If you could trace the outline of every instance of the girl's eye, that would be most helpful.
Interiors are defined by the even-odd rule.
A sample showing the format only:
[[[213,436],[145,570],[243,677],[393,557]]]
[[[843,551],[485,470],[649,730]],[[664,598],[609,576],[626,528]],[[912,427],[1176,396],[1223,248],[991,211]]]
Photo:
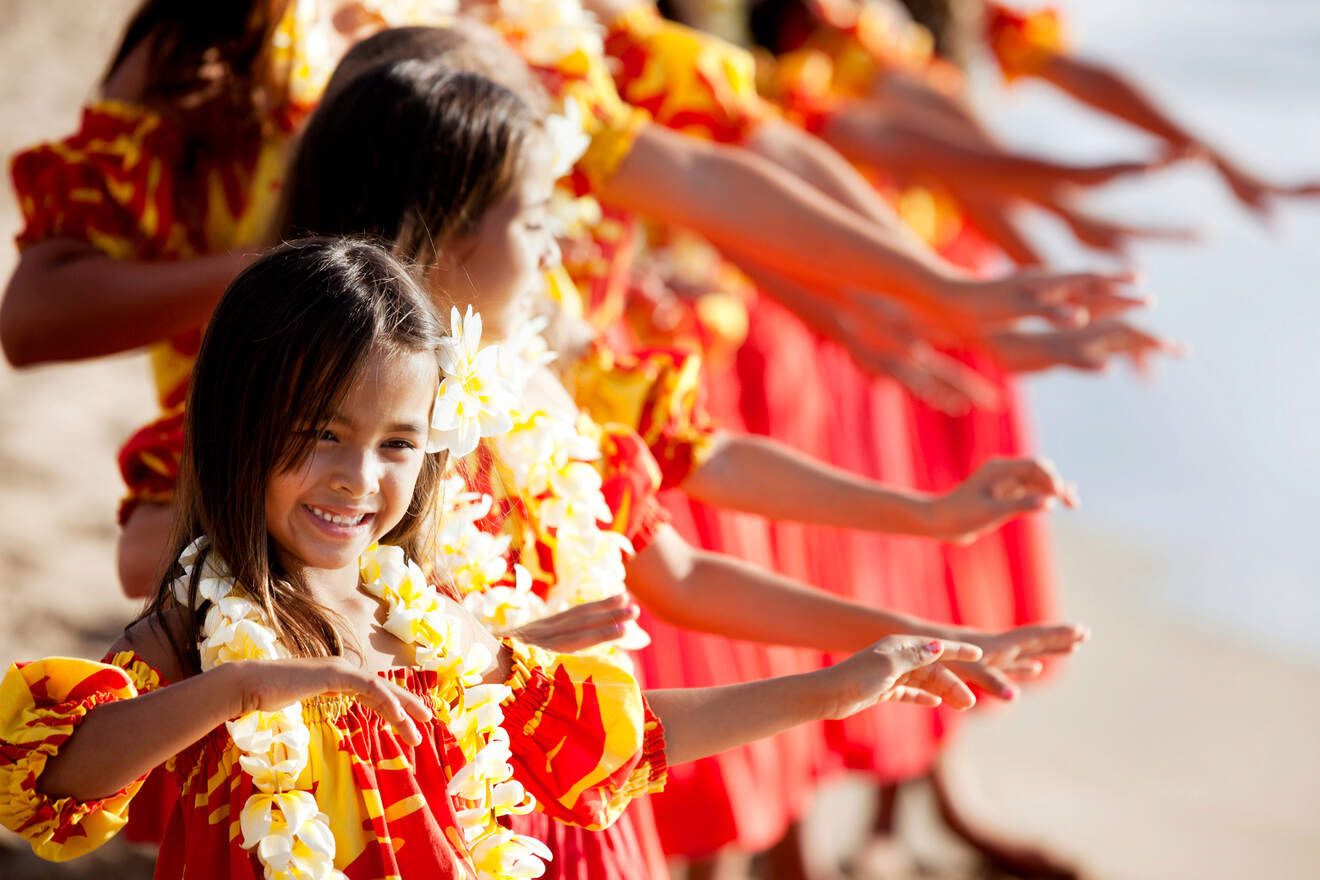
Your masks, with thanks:
[[[415,449],[416,445],[410,441],[401,439],[397,440],[391,440],[386,442],[386,446],[393,449]]]
[[[317,432],[317,441],[328,441],[332,442],[338,439],[334,432],[328,429],[322,429]]]

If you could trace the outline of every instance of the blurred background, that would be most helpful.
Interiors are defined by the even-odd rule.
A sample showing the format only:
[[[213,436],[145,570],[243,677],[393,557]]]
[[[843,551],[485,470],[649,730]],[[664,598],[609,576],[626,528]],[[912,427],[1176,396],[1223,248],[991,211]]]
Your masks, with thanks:
[[[953,755],[979,818],[1076,858],[1096,879],[1314,877],[1320,864],[1320,540],[1313,534],[1320,512],[1320,203],[1285,203],[1268,228],[1242,212],[1204,165],[1186,164],[1100,192],[1093,208],[1142,222],[1196,225],[1205,237],[1198,245],[1139,245],[1142,288],[1160,297],[1157,310],[1137,320],[1191,345],[1188,360],[1160,364],[1155,377],[1055,375],[1030,381],[1040,450],[1080,487],[1084,508],[1055,516],[1058,567],[1069,613],[1095,630],[1092,644],[1049,684],[971,724]],[[123,437],[153,414],[145,358],[136,356],[17,372],[0,364],[0,661],[59,653],[99,656],[135,608],[119,596],[113,564],[114,513],[120,489],[112,457]],[[1056,0],[1078,50],[1122,67],[1211,141],[1274,178],[1320,177],[1320,3],[1308,0]],[[136,0],[1,0],[0,153],[70,132]],[[1011,144],[1078,161],[1124,157],[1150,149],[1144,140],[1027,81],[1008,90],[986,69],[974,91],[987,122]],[[119,847],[66,867],[41,865],[9,834],[0,838],[0,877],[149,876],[149,859]],[[818,814],[817,844],[824,854],[867,826],[860,799],[845,787],[829,792]],[[915,814],[901,829],[927,864],[955,877],[966,859]],[[1101,265],[1042,218],[1028,228],[1059,266]],[[11,241],[19,221],[7,184],[0,205],[0,240]],[[15,252],[0,245],[0,275],[9,276]]]

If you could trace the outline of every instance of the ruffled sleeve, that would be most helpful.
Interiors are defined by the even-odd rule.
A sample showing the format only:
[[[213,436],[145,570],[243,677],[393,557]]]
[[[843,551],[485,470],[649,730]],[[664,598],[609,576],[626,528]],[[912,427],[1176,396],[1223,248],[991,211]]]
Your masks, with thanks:
[[[985,38],[1006,80],[1012,81],[1021,77],[1037,75],[1049,59],[1066,52],[1067,44],[1061,19],[1056,9],[1046,8],[1033,13],[1025,13],[997,3],[989,3],[986,10]]]
[[[34,662],[13,664],[0,684],[0,810],[0,823],[28,840],[37,856],[54,861],[70,860],[96,848],[115,835],[127,821],[127,805],[142,785],[145,775],[109,797],[81,803],[70,797],[53,799],[37,791],[37,782],[49,758],[56,754],[81,723],[88,711],[101,704],[130,698],[161,686],[160,675],[133,653],[114,654],[103,663],[71,658],[50,658]]]
[[[623,423],[640,434],[660,468],[662,490],[677,486],[709,456],[716,430],[705,408],[701,390],[702,358],[696,354],[657,348],[626,354],[598,342],[574,366],[568,382],[579,405],[599,423]]]
[[[755,64],[749,52],[690,28],[663,19],[653,7],[644,5],[633,8],[612,22],[605,41],[606,53],[619,63],[615,66],[615,82],[624,101],[648,111],[657,124],[709,140],[727,143],[743,142],[772,110],[757,94]]]
[[[539,808],[553,818],[595,830],[610,825],[635,797],[662,789],[667,775],[663,727],[646,702],[636,679],[617,665],[595,656],[554,654],[513,640],[505,640],[513,652],[512,695],[504,704],[505,726],[510,735],[516,777],[537,799]]]
[[[86,106],[78,132],[62,140],[40,144],[15,155],[11,161],[11,174],[25,226],[16,239],[20,248],[51,238],[76,238],[117,259],[174,256],[201,248],[201,241],[191,241],[185,225],[176,217],[176,173],[182,158],[182,143],[176,132],[153,112],[130,104],[110,101]]]

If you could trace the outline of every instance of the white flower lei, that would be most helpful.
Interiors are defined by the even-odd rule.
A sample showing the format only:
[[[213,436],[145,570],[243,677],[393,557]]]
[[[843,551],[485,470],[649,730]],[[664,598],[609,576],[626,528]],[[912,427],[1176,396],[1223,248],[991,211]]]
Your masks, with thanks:
[[[551,852],[539,840],[509,831],[498,824],[498,816],[531,812],[536,802],[513,777],[509,740],[500,706],[512,693],[508,686],[481,683],[492,657],[481,644],[464,642],[460,623],[446,611],[438,591],[398,546],[372,545],[359,560],[364,588],[387,604],[386,630],[414,648],[415,666],[439,674],[438,719],[450,728],[467,761],[449,781],[448,793],[465,803],[456,818],[481,880],[539,877]],[[328,816],[319,810],[312,793],[298,788],[298,779],[307,766],[310,737],[298,703],[273,711],[255,710],[226,723],[243,768],[258,790],[247,799],[240,816],[243,848],[255,848],[268,880],[343,878],[333,865],[336,847]],[[222,560],[210,554],[199,580],[198,596],[208,606],[199,648],[203,670],[233,661],[289,657],[260,608],[235,581]],[[184,573],[175,583],[175,597],[185,605],[197,558],[208,542],[204,536],[189,545],[179,559]]]
[[[490,495],[466,491],[461,477],[451,477],[446,486],[446,507],[439,536],[439,564],[464,593],[464,604],[478,619],[495,628],[510,628],[587,603],[625,593],[625,559],[634,550],[627,537],[599,526],[613,515],[603,495],[601,477],[592,464],[602,456],[598,439],[580,430],[578,424],[563,413],[532,407],[526,392],[527,380],[554,357],[540,335],[546,321],[538,319],[524,325],[504,343],[499,361],[502,376],[516,401],[509,413],[512,429],[495,437],[495,447],[533,521],[542,529],[553,529],[552,545],[555,579],[544,601],[531,591],[532,576],[522,565],[514,565],[514,586],[507,586],[508,566],[504,559],[510,536],[491,537],[475,524],[489,513],[494,503]],[[630,622],[624,636],[604,647],[605,653],[627,662],[613,649],[636,650],[650,643],[644,631]]]

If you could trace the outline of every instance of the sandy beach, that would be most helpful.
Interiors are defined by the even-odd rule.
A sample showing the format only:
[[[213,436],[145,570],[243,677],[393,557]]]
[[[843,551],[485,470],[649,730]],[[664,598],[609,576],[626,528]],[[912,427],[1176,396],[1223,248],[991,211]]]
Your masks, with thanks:
[[[1058,566],[1071,616],[1093,627],[1094,642],[1047,686],[1027,692],[1018,705],[977,718],[953,753],[970,802],[984,822],[1048,844],[1086,867],[1088,876],[1105,880],[1224,880],[1262,875],[1283,880],[1320,876],[1320,708],[1320,669],[1178,620],[1145,588],[1161,565],[1152,549],[1081,518],[1059,522]],[[100,656],[137,607],[119,596],[114,566],[115,512],[121,489],[113,455],[126,434],[153,414],[145,358],[127,356],[23,371],[0,364],[0,577],[6,600],[0,611],[0,663],[55,654]],[[6,156],[22,145],[70,131],[133,1],[5,0],[0,6],[7,22],[0,41],[6,76],[0,87],[0,149]],[[14,835],[0,831],[0,878],[149,877],[150,857],[114,843],[87,860],[55,866],[37,861]],[[968,854],[937,830],[919,800],[903,816],[903,838],[917,858],[917,868],[883,876],[972,877]],[[845,845],[865,824],[855,786],[832,787],[821,805],[816,842],[823,858]],[[19,224],[8,186],[0,200],[0,240],[10,241]],[[9,277],[15,254],[0,242],[0,276]]]

